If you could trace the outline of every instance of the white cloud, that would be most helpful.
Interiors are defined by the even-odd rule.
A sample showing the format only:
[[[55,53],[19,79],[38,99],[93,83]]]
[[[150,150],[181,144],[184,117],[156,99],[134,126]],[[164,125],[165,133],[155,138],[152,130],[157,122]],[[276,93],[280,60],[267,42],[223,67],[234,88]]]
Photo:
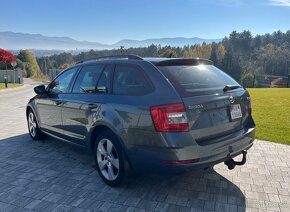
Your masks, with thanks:
[[[290,0],[270,0],[270,4],[274,6],[283,6],[290,7]]]

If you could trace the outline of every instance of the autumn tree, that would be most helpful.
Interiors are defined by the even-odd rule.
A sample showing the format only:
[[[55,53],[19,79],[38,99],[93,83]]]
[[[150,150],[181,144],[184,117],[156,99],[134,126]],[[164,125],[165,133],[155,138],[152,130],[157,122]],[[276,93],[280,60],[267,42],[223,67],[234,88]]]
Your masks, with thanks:
[[[4,67],[3,66],[7,69],[7,67],[11,62],[16,61],[16,59],[13,54],[8,51],[5,50],[0,48],[0,66]]]
[[[190,48],[189,48],[185,50],[183,54],[183,57],[186,58],[193,58],[194,54],[193,50]]]
[[[201,58],[202,56],[202,50],[201,45],[197,44],[197,46],[196,44],[193,50],[194,57],[197,57]]]
[[[41,71],[36,59],[35,55],[31,52],[33,51],[25,50],[20,50],[20,51],[17,57],[18,57],[19,61],[20,59],[24,64],[25,70],[27,74],[27,77],[39,76],[41,75]]]
[[[167,49],[162,53],[158,56],[163,57],[172,58],[177,57],[177,55],[175,51],[169,48]]]

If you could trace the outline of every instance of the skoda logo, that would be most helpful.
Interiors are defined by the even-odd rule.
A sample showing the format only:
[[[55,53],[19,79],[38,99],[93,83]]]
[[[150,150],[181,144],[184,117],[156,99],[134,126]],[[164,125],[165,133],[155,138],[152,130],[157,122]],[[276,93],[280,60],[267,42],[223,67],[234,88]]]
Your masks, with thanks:
[[[229,99],[230,103],[234,103],[235,101],[234,97],[232,96],[230,96]]]

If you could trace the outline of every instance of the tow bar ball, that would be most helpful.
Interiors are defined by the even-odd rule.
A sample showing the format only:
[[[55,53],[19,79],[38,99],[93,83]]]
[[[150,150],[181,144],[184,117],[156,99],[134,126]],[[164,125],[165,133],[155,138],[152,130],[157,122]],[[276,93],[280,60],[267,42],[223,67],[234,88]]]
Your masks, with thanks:
[[[246,157],[247,151],[243,150],[245,151],[242,151],[242,155],[243,155],[242,161],[234,161],[232,158],[225,161],[224,164],[227,165],[228,169],[230,170],[234,169],[236,165],[244,165],[246,162]]]

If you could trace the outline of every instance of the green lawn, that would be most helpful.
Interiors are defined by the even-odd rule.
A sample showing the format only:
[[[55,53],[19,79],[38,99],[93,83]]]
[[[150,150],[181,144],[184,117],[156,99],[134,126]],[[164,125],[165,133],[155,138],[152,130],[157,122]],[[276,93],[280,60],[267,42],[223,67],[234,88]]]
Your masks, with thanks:
[[[256,123],[257,128],[256,133],[256,137],[260,139],[271,141],[279,143],[290,144],[290,88],[253,88],[251,89],[246,89],[250,92],[252,103],[252,111],[254,119]]]
[[[14,83],[16,84],[12,83],[8,83],[7,89],[8,88],[13,88],[22,86],[22,84]],[[6,83],[0,83],[0,90],[5,89],[6,89],[5,84]]]

